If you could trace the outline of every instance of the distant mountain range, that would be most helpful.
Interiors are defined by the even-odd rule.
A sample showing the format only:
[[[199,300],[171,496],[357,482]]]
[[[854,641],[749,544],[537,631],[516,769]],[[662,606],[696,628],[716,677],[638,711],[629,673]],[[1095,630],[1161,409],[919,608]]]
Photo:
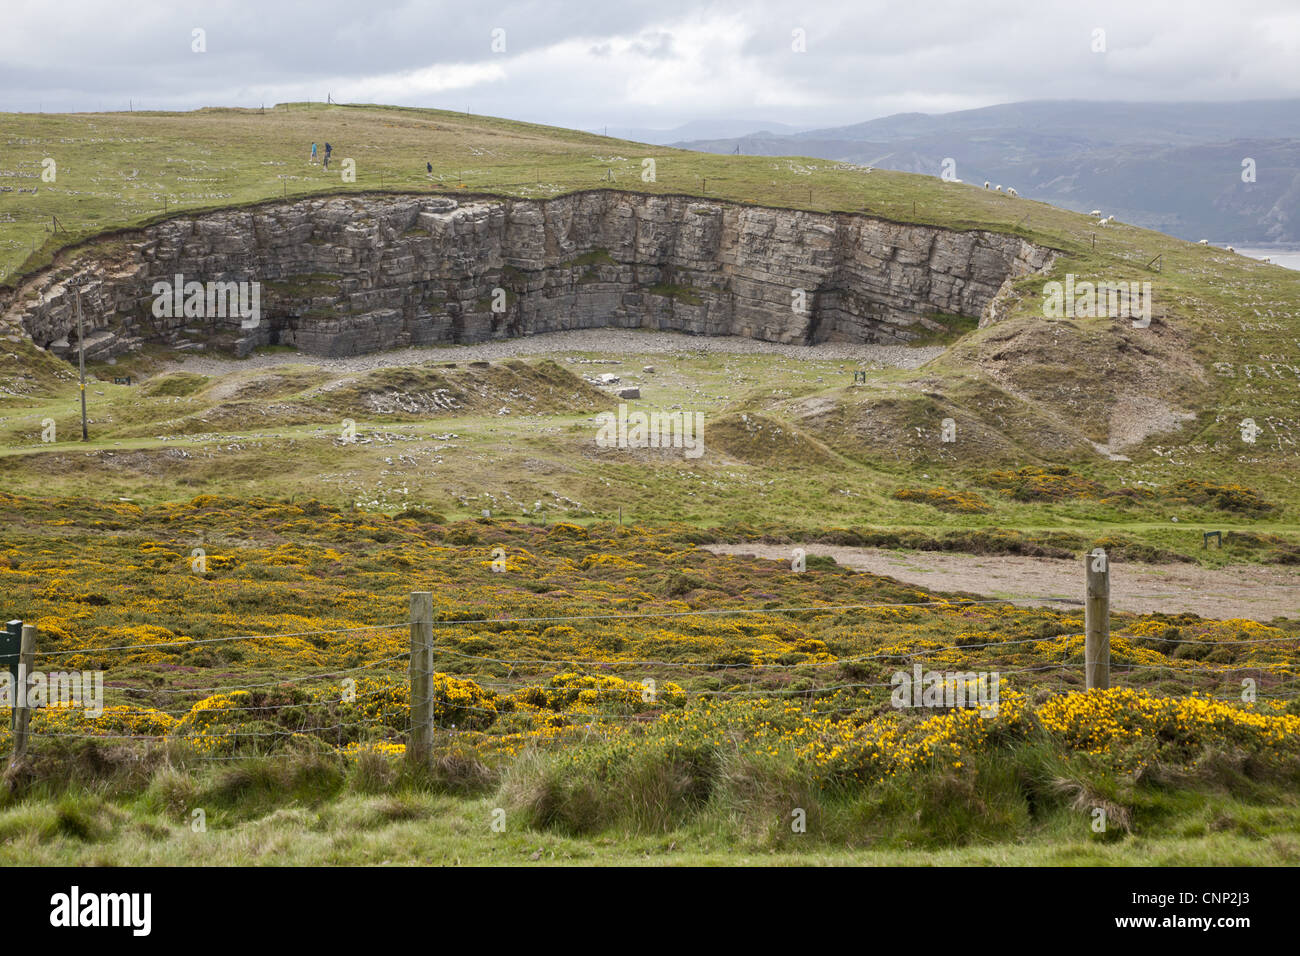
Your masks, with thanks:
[[[907,113],[836,128],[789,131],[765,123],[766,131],[677,138],[670,145],[703,151],[755,155],[801,155],[939,176],[946,158],[955,160],[956,176],[969,183],[989,182],[1015,187],[1020,195],[1083,212],[1098,208],[1118,219],[1185,238],[1238,243],[1300,243],[1300,99],[1220,103],[1133,103],[1078,101],[1031,101],[936,115]],[[1243,160],[1254,159],[1255,182],[1243,182]]]
[[[811,127],[793,126],[777,122],[733,119],[718,119],[714,120],[697,120],[669,129],[658,129],[631,127],[608,127],[589,131],[615,138],[656,145],[669,145],[684,140],[713,140],[726,137],[740,137],[769,134],[784,135],[796,134]]]

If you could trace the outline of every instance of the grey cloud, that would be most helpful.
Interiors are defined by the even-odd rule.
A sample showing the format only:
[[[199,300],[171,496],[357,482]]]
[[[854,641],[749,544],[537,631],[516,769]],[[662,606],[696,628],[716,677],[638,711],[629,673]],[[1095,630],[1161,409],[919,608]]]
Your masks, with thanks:
[[[892,112],[958,109],[1024,99],[1224,100],[1300,96],[1300,71],[1293,69],[1300,38],[1300,10],[1287,0],[1243,0],[1230,8],[1214,0],[1100,0],[1084,7],[1033,0],[935,0],[922,4],[817,0],[796,3],[723,1],[603,3],[579,0],[479,4],[326,0],[291,7],[251,0],[187,3],[64,0],[56,9],[30,4],[6,11],[6,30],[0,36],[0,110],[124,109],[129,99],[156,109],[255,104],[289,98],[358,100],[374,89],[400,105],[441,106],[570,126],[673,126],[702,117],[757,118],[803,126],[853,123]],[[192,29],[207,30],[207,53],[190,52]],[[1106,30],[1107,51],[1093,54],[1089,42],[1095,28]],[[491,32],[506,30],[506,53],[491,52]],[[791,31],[806,31],[807,52],[791,50]]]

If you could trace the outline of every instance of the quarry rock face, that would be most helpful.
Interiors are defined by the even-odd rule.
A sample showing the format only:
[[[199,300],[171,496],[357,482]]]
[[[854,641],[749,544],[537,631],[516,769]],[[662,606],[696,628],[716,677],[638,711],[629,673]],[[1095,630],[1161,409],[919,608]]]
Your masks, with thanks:
[[[980,317],[1006,281],[1049,267],[1053,252],[1007,234],[892,223],[859,215],[775,209],[692,198],[599,190],[543,200],[417,196],[362,196],[309,199],[179,218],[119,235],[29,279],[0,308],[4,325],[19,323],[38,345],[64,355],[76,350],[74,288],[80,285],[87,340],[99,358],[119,354],[150,340],[174,345],[207,335],[234,346],[242,355],[258,345],[290,345],[310,354],[341,356],[405,346],[473,342],[552,331],[613,326],[748,337],[781,343],[904,342],[934,325],[935,314]],[[258,283],[256,322],[220,309],[160,316],[155,283],[175,283],[179,275],[185,284]]]

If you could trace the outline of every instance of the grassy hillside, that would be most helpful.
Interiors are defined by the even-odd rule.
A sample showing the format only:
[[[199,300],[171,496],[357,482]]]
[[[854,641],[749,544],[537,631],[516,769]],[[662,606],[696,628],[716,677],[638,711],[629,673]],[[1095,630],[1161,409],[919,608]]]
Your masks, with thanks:
[[[992,431],[980,446],[981,423],[969,414],[958,419],[970,458],[924,438],[947,412],[937,400],[909,390],[907,370],[877,370],[869,387],[827,383],[851,378],[848,363],[774,355],[681,354],[571,354],[498,362],[446,362],[358,371],[294,362],[223,374],[174,371],[127,386],[99,380],[89,388],[92,442],[79,442],[79,406],[73,389],[13,404],[0,415],[0,462],[6,462],[7,487],[16,492],[126,498],[145,504],[185,499],[200,491],[237,496],[315,497],[335,505],[396,512],[413,506],[456,517],[479,515],[588,522],[596,520],[669,521],[760,530],[770,535],[832,527],[891,529],[894,542],[908,528],[928,536],[1019,528],[1066,556],[1105,539],[1131,556],[1169,560],[1172,554],[1208,562],[1255,560],[1284,564],[1299,561],[1293,476],[1262,467],[1250,472],[1248,485],[1232,461],[1209,461],[1194,469],[1168,467],[1158,456],[1148,462],[1114,463],[1092,454],[1070,465],[1021,465],[1020,446]],[[675,450],[598,448],[596,415],[618,401],[583,378],[609,369],[643,389],[644,398],[625,403],[646,412],[686,405],[704,415],[703,454],[694,460]],[[1225,550],[1201,551],[1204,528],[1226,530]],[[104,378],[134,371],[133,363],[98,369]],[[345,422],[353,422],[356,440],[346,440]]]
[[[327,192],[446,191],[544,197],[574,190],[613,186],[657,193],[698,194],[784,207],[872,212],[892,219],[973,226],[1007,225],[1007,197],[990,198],[966,189],[960,196],[934,190],[934,179],[882,171],[865,174],[855,167],[825,161],[712,155],[627,142],[569,130],[444,111],[375,106],[356,107],[285,103],[267,111],[208,109],[188,113],[0,114],[5,134],[3,167],[16,191],[0,194],[0,215],[8,215],[0,248],[0,267],[7,282],[79,237],[188,210],[217,208]],[[335,148],[330,171],[309,162],[311,142]],[[57,182],[41,182],[42,162],[48,157],[56,162]],[[342,161],[355,160],[355,183],[343,182]],[[655,159],[655,181],[643,180],[644,159]],[[53,232],[52,215],[67,232]]]
[[[1022,279],[999,305],[999,321],[981,330],[960,322],[941,341],[948,349],[916,370],[867,366],[866,384],[852,384],[857,361],[673,351],[667,358],[634,348],[620,357],[578,351],[554,354],[574,396],[557,397],[553,386],[532,380],[521,403],[501,381],[470,401],[439,402],[452,379],[521,374],[506,370],[440,369],[355,375],[314,363],[209,377],[184,371],[183,356],[158,350],[90,369],[91,443],[78,443],[78,396],[71,370],[10,329],[0,350],[0,448],[13,490],[173,500],[197,490],[279,496],[297,493],[397,510],[412,503],[451,515],[548,512],[583,521],[626,513],[639,519],[812,528],[848,524],[953,529],[1004,527],[1098,535],[1126,530],[1152,548],[1195,551],[1201,524],[1277,539],[1254,551],[1283,558],[1294,531],[1300,275],[1121,224],[1099,228],[1090,218],[964,184],[811,160],[709,155],[634,144],[566,130],[431,110],[286,104],[264,111],[5,116],[7,181],[37,191],[0,193],[0,263],[11,285],[78,238],[170,214],[324,191],[419,190],[535,196],[607,186],[665,192],[700,192],[744,202],[861,212],[904,220],[1015,232],[1062,251],[1049,279],[1150,281],[1154,306],[1150,327],[1135,329],[1127,319],[1042,317],[1043,277]],[[597,359],[644,391],[635,409],[689,408],[705,414],[707,455],[695,462],[662,455],[611,455],[593,447],[593,412],[611,399],[579,379]],[[1019,495],[989,484],[993,472],[1064,465],[1089,485],[1068,494]],[[308,162],[308,144],[329,142],[357,164],[355,184]],[[412,363],[454,364],[457,349],[411,352]],[[1239,486],[1263,504],[1244,509],[1211,489]],[[340,448],[339,431],[346,418],[369,440]],[[57,182],[36,179],[46,154],[57,162]],[[418,468],[395,467],[392,450],[400,445]],[[939,441],[944,418],[956,423],[957,441]],[[1241,439],[1246,418],[1261,429],[1254,444]],[[655,181],[640,178],[645,158],[656,160]],[[146,385],[109,385],[125,374]],[[967,496],[956,508],[944,492]]]
[[[1149,328],[1135,329],[1124,319],[1043,320],[1041,278],[1024,279],[1000,309],[998,325],[969,334],[925,379],[944,400],[933,410],[994,425],[998,409],[1014,409],[1023,427],[1009,439],[1015,458],[1089,454],[1093,442],[1133,458],[1132,449],[1160,443],[1166,460],[1231,458],[1233,467],[1292,456],[1299,366],[1294,361],[1295,318],[1300,307],[1300,275],[1121,224],[1099,229],[1088,217],[965,184],[815,160],[710,155],[628,143],[576,132],[439,111],[293,104],[266,111],[206,110],[189,114],[6,115],[7,167],[19,187],[37,191],[0,193],[0,268],[10,284],[78,238],[170,214],[322,192],[405,190],[544,196],[605,185],[654,192],[694,193],[777,206],[861,212],[892,219],[1017,233],[1063,252],[1050,278],[1152,282],[1154,320]],[[356,160],[354,184],[307,161],[311,141],[336,145],[336,164]],[[1237,423],[1250,416],[1264,431],[1250,449],[1233,439]],[[23,373],[4,365],[9,391],[30,391]],[[906,403],[918,403],[919,383],[910,380],[893,391]],[[57,182],[40,182],[41,163],[46,156],[57,162]],[[8,362],[37,364],[19,341]],[[641,179],[644,159],[655,160],[655,181]],[[1171,425],[1184,425],[1171,440],[1160,433]]]
[[[0,296],[89,236],[189,211],[323,192],[398,190],[536,196],[615,186],[1016,233],[1062,252],[1050,276],[1153,282],[1153,322],[1042,316],[1043,276],[1018,281],[986,329],[962,320],[924,343],[892,352],[735,348],[637,331],[443,348],[336,362],[265,349],[247,361],[158,349],[89,367],[90,442],[81,442],[75,370],[0,328],[1,612],[38,625],[40,665],[104,671],[108,711],[99,718],[53,707],[36,713],[33,759],[15,766],[0,794],[0,860],[107,863],[261,859],[254,844],[296,862],[472,861],[801,862],[1278,862],[1298,859],[1297,621],[1205,620],[1190,614],[1113,615],[1114,690],[1083,693],[1079,606],[1026,607],[931,591],[810,558],[802,573],[786,562],[713,557],[697,545],[721,541],[805,542],[1069,557],[1102,544],[1116,561],[1300,564],[1294,437],[1300,276],[1225,253],[964,185],[813,160],[701,155],[494,119],[426,110],[288,105],[262,111],[4,117],[3,183],[38,192],[0,192]],[[595,416],[619,401],[593,379],[609,371],[643,391],[632,410],[701,412],[706,453],[600,447]],[[413,589],[435,593],[436,758],[427,768],[403,768],[409,716],[407,600]],[[918,663],[959,673],[999,671],[1006,696],[992,720],[967,708],[895,709],[890,675]],[[357,161],[355,185],[307,162],[311,140]],[[194,808],[210,813],[211,842],[186,844]],[[1223,550],[1200,549],[1205,528],[1224,530]],[[57,182],[38,180],[44,156],[57,160]],[[1246,416],[1262,428],[1254,445],[1239,437]],[[656,159],[656,181],[641,181],[642,158]],[[956,442],[940,440],[943,419],[955,421]],[[1113,825],[1092,830],[1098,808]]]

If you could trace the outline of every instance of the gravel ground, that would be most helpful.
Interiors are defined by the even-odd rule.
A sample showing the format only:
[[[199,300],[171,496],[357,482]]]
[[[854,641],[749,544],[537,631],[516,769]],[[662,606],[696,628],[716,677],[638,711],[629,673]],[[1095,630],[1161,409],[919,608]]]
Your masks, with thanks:
[[[735,336],[697,336],[671,332],[650,332],[615,329],[599,329],[548,333],[469,345],[404,349],[342,358],[327,358],[300,353],[282,352],[254,355],[244,359],[228,359],[192,353],[163,367],[162,372],[182,370],[208,375],[263,369],[286,364],[308,364],[344,372],[364,372],[383,367],[447,362],[496,361],[515,357],[579,352],[626,355],[713,353],[724,354],[769,354],[798,359],[854,361],[875,366],[914,369],[944,352],[944,346],[922,347],[831,343],[808,346],[771,343]]]
[[[959,591],[1046,605],[1063,601],[1080,606],[1084,595],[1084,574],[1080,561],[1040,557],[973,555],[943,552],[902,551],[809,544],[782,546],[749,543],[741,545],[712,545],[704,548],[718,555],[744,555],[789,562],[794,546],[802,547],[808,555],[828,555],[844,566],[940,591]],[[1143,613],[1194,613],[1217,619],[1241,618],[1267,622],[1277,616],[1300,617],[1300,575],[1288,569],[1243,565],[1211,569],[1189,564],[1152,565],[1129,562],[1112,563],[1111,606],[1115,610]]]

